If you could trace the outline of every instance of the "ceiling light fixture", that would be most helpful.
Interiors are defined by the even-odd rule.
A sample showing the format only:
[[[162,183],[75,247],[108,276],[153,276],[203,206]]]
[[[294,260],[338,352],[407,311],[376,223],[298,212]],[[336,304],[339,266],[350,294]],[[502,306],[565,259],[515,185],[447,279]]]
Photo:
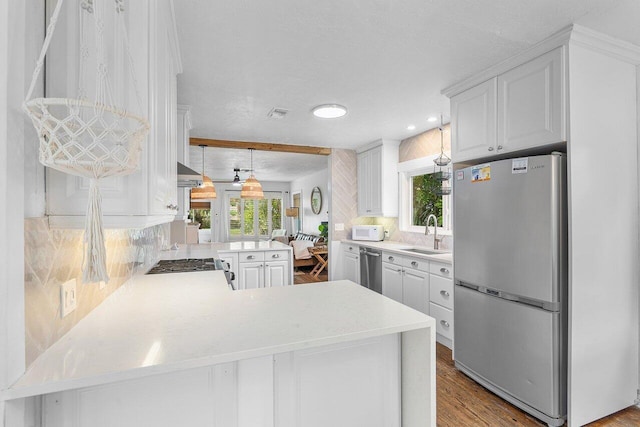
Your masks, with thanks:
[[[242,181],[241,181],[238,173],[239,171],[240,170],[236,168],[235,170],[234,168],[235,175],[232,184],[234,186],[240,186],[242,185]]]
[[[347,114],[347,108],[343,106],[336,104],[325,104],[314,107],[312,110],[313,115],[320,118],[325,118],[330,119],[342,117]]]
[[[407,130],[415,130],[416,128],[416,126],[414,125],[409,125],[407,128]]]
[[[439,119],[435,116],[432,116],[428,118],[427,121],[430,122],[435,122]]]
[[[211,178],[205,175],[205,149],[206,145],[200,145],[202,148],[202,185],[199,187],[191,189],[191,193],[190,197],[192,201],[197,200],[196,201],[213,199],[217,198],[216,190]]]
[[[242,186],[240,198],[245,199],[264,199],[264,194],[261,185],[255,177],[253,171],[252,155],[254,149],[250,148],[251,175],[245,182]]]

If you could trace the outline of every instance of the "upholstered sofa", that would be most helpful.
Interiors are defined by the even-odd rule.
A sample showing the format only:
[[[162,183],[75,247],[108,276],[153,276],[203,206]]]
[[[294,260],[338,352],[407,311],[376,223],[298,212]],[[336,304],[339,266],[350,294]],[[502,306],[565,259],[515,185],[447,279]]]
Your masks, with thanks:
[[[289,243],[294,249],[294,267],[313,266],[319,261],[308,251],[311,248],[325,245],[325,239],[321,236],[313,235],[302,233],[296,233],[295,235],[289,238]],[[306,247],[306,251],[302,250]]]

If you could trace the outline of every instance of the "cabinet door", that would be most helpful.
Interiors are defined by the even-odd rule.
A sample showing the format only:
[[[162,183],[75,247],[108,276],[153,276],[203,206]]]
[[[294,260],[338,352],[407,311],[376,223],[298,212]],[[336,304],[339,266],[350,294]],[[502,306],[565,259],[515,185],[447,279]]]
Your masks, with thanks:
[[[289,284],[289,261],[270,261],[265,263],[264,271],[265,270],[264,276],[265,287],[285,286]]]
[[[403,303],[402,267],[391,263],[383,262],[382,265],[382,294],[398,302]]]
[[[429,315],[429,273],[407,268],[405,268],[403,278],[403,303],[406,305],[424,313]]]
[[[359,256],[356,254],[346,252],[344,253],[343,268],[343,278],[346,280],[350,280],[356,283],[360,284],[360,271]]]
[[[452,155],[453,161],[457,162],[484,157],[495,154],[496,130],[496,77],[451,98],[451,121]]]
[[[383,190],[382,175],[382,146],[370,150],[369,171],[368,179],[366,184],[368,187],[368,196],[369,204],[367,212],[369,216],[374,215],[382,216],[383,212],[382,203],[383,205],[382,194]]]
[[[170,49],[171,41],[170,3],[166,1],[158,1],[152,7],[151,21],[155,37],[151,40],[152,64],[152,78],[150,82],[151,92],[154,96],[150,97],[150,119],[152,127],[150,132],[149,139],[155,142],[150,151],[151,178],[149,182],[150,199],[149,211],[154,214],[177,213],[170,206],[177,205],[176,164],[176,146],[177,84],[176,80],[177,68]]]
[[[240,263],[239,274],[239,284],[238,289],[252,289],[264,287],[264,262],[254,262],[252,263]]]
[[[559,142],[566,141],[565,122],[565,84],[563,60],[563,48],[561,47],[498,76],[498,110],[497,151],[502,152],[519,150]]]
[[[371,166],[371,160],[370,151],[357,154],[357,167],[358,207],[358,216],[367,216],[371,210],[370,206],[369,191],[369,184],[368,184]]]

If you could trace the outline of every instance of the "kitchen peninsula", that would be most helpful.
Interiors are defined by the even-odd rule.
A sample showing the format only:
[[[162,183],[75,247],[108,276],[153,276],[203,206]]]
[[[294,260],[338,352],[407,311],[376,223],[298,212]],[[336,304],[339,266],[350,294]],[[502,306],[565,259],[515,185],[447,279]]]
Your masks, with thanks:
[[[6,392],[5,400],[44,395],[42,412],[48,426],[75,425],[133,425],[293,426],[362,425],[386,427],[435,425],[435,327],[433,319],[351,282],[344,281],[233,291],[229,289],[222,271],[136,276],[124,285],[32,364],[23,377]]]

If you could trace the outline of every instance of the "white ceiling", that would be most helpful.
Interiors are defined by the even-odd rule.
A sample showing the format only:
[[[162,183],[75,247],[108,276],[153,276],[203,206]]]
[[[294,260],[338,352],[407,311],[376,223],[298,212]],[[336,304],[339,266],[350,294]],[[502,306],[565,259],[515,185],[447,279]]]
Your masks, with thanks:
[[[253,167],[256,178],[260,181],[274,181],[289,182],[327,168],[328,164],[328,156],[316,155],[262,151],[253,151]],[[205,174],[214,180],[232,180],[234,176],[233,168],[250,169],[250,150],[243,149],[205,148]],[[190,167],[198,172],[202,172],[202,148],[193,146],[190,149]],[[246,179],[250,173],[241,171],[239,175],[241,179]]]
[[[178,0],[175,5],[184,71],[178,80],[179,103],[192,106],[193,136],[221,139],[351,148],[382,138],[403,139],[435,126],[426,122],[427,116],[449,112],[448,100],[440,94],[441,90],[542,40],[572,23],[577,22],[640,44],[640,0],[280,0],[276,1],[252,0]],[[313,106],[325,103],[339,103],[348,107],[349,113],[340,120],[316,119],[309,113]],[[282,120],[268,119],[267,114],[273,107],[288,109],[290,113]],[[409,124],[416,125],[415,131],[406,130]]]

